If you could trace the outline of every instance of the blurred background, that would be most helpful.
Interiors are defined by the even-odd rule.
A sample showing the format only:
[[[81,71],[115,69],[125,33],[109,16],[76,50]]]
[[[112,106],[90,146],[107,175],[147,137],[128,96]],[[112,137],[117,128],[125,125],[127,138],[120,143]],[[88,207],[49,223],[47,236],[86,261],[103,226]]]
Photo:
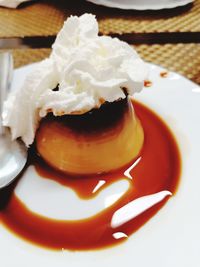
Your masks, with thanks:
[[[115,36],[125,41],[134,46],[144,60],[160,65],[170,70],[173,70],[200,84],[200,0],[193,1],[181,0],[174,1],[166,0],[157,1],[153,0],[144,0],[140,1],[128,0],[124,1],[116,0],[91,0],[92,2],[84,0],[37,0],[24,2],[20,4],[21,0],[0,0],[0,41],[0,52],[9,50],[13,53],[15,67],[19,67],[42,59],[49,55],[51,47],[56,35],[62,26],[67,17],[71,15],[80,15],[87,12],[95,14],[99,23],[100,35],[106,35]],[[104,6],[109,4],[110,7]],[[12,8],[6,7],[11,5]]]

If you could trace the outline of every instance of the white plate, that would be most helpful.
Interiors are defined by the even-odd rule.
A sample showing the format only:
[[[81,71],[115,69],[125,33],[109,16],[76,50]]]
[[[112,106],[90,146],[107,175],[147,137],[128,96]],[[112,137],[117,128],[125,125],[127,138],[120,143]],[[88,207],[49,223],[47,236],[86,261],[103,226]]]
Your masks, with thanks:
[[[46,266],[51,267],[109,267],[107,266],[119,267],[123,266],[130,267],[134,266],[141,267],[177,267],[200,266],[199,247],[200,249],[200,192],[199,194],[200,182],[199,153],[200,149],[200,87],[192,82],[177,74],[170,72],[167,78],[160,78],[161,67],[150,64],[150,79],[153,83],[152,87],[146,88],[135,98],[157,112],[165,121],[173,131],[178,141],[182,157],[182,169],[181,180],[178,191],[156,215],[125,242],[118,246],[103,250],[86,252],[71,252],[66,250],[57,252],[41,248],[30,244],[17,237],[7,230],[0,223],[0,248],[1,262],[3,267],[42,267]],[[29,196],[33,195],[34,185],[25,180],[25,176],[21,179],[16,193],[28,202],[30,200]],[[27,73],[34,68],[35,64],[15,70],[13,88],[19,87]],[[93,212],[102,207],[95,204],[91,208]],[[38,196],[44,190],[41,185],[37,192]],[[40,212],[43,212],[41,206],[36,204],[34,208],[41,208]],[[27,192],[22,191],[27,185]],[[35,175],[33,171],[29,170],[31,175]],[[126,185],[121,189],[126,191]],[[69,216],[77,216],[77,214],[70,214]],[[45,188],[48,189],[48,185],[44,184]],[[54,216],[60,216],[59,213]]]
[[[88,1],[98,5],[101,5],[109,7],[122,9],[131,10],[156,10],[168,8],[174,8],[179,6],[183,6],[189,3],[193,2],[193,0],[147,0],[86,0]]]

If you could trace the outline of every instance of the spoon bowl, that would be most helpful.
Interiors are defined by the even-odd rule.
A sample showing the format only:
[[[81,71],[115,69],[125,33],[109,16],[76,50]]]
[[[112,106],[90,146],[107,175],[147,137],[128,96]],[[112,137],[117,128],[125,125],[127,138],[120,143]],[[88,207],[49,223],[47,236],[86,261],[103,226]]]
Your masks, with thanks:
[[[23,169],[26,163],[27,159],[27,149],[24,144],[20,141],[12,141],[11,136],[9,130],[2,126],[2,113],[4,100],[5,100],[10,88],[12,78],[13,66],[13,62],[11,54],[7,53],[1,53],[0,56],[0,189],[8,185],[15,180],[20,173]]]
[[[22,142],[18,141],[11,141],[11,137],[9,133],[6,134],[0,137],[0,145],[1,149],[0,154],[0,188],[2,188],[8,185],[16,179],[18,175],[23,169],[26,163],[27,159],[27,151],[25,147]]]

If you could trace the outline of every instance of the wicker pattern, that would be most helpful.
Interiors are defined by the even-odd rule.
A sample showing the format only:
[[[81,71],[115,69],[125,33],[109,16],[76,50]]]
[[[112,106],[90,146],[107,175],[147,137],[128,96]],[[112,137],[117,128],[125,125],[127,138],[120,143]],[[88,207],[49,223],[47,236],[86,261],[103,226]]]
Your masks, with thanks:
[[[200,84],[200,44],[172,44],[158,45],[139,45],[135,47],[143,59],[150,62],[160,65],[169,70],[177,72],[185,76],[195,82]]]
[[[53,5],[41,2],[34,2],[28,3],[23,5],[17,9],[0,8],[0,38],[32,36],[45,36],[52,35],[56,34],[63,23],[64,19],[64,15],[62,11],[58,9]]]
[[[44,59],[49,56],[49,55],[51,51],[50,49],[15,49],[10,51],[13,55],[14,59],[14,67],[16,68],[32,63],[40,61]]]
[[[105,17],[100,20],[100,29],[103,34],[118,33],[116,34],[129,33],[150,33],[173,32],[200,32],[200,1],[198,0],[194,4],[182,8],[178,8],[170,10],[157,11],[135,12],[134,11],[132,16],[131,13],[127,15],[113,15],[109,18],[110,17]]]
[[[183,75],[197,83],[200,84],[200,44],[167,44],[165,45],[139,45],[135,46],[136,49],[143,58],[147,61],[160,65],[167,69],[175,71]],[[15,67],[17,67],[41,60],[48,56],[51,50],[49,49],[16,49],[12,51],[14,58],[15,63]]]
[[[44,0],[36,1],[35,1],[21,5],[18,9],[9,9],[0,7],[0,38],[13,37],[36,36],[45,36],[54,35],[58,32],[66,18],[72,14],[82,14],[86,12],[90,12],[96,14],[99,22],[100,32],[103,34],[109,34],[114,33],[118,34],[125,33],[147,33],[170,32],[200,32],[200,0],[196,0],[192,6],[192,4],[174,9],[170,10],[154,11],[126,11],[108,8],[95,5],[84,0],[69,1],[65,0]]]

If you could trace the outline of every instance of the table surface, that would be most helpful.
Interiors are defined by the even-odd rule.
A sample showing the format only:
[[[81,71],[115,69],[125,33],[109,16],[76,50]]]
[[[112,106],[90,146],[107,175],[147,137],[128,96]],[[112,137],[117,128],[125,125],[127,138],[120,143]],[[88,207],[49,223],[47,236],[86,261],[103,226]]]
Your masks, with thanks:
[[[86,12],[95,14],[99,23],[100,34],[116,36],[134,46],[141,56],[147,61],[161,65],[166,68],[180,73],[184,75],[195,82],[200,84],[200,0],[197,0],[192,3],[185,6],[167,10],[153,11],[137,11],[129,10],[127,11],[98,6],[83,0],[70,1],[62,0],[46,0],[36,1],[37,0],[20,5],[17,9],[11,9],[0,7],[0,51],[11,50],[14,56],[15,67],[38,61],[46,57],[51,51],[50,47],[65,19],[71,15],[80,15]]]

